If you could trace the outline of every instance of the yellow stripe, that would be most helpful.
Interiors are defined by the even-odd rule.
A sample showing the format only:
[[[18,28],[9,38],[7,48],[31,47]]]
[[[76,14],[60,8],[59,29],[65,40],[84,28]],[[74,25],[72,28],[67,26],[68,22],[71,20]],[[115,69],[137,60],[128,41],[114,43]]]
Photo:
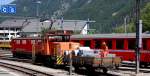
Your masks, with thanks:
[[[63,57],[61,56],[57,56],[57,60],[56,58],[57,62],[57,64],[62,64],[63,60]]]

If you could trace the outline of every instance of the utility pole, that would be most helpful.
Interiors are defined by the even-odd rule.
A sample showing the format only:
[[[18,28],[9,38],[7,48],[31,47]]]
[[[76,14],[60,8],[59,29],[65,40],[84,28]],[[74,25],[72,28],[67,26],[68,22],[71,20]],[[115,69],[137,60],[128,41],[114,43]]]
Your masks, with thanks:
[[[136,56],[135,54],[136,58],[136,74],[140,73],[139,72],[140,60],[140,50],[139,52],[140,48],[139,44],[140,36],[139,27],[140,13],[140,0],[136,0],[136,11],[135,9],[136,13],[136,22],[135,20],[136,28]]]
[[[124,32],[127,33],[127,15],[124,19],[124,24],[125,28],[124,26]]]
[[[69,75],[71,76],[72,74],[72,67],[73,69],[72,62],[72,54],[71,43],[69,43],[70,54],[69,55],[69,63],[70,61],[69,65],[70,63],[69,71]]]
[[[64,18],[62,16],[61,21],[61,30],[63,30],[63,26]]]
[[[36,3],[36,17],[39,17],[39,4],[42,4],[40,3],[42,2],[37,0]]]

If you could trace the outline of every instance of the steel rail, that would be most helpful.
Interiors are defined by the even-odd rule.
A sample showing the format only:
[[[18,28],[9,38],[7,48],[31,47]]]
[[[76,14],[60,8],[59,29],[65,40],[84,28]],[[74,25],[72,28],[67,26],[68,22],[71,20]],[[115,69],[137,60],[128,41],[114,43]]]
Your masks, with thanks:
[[[53,76],[53,75],[43,72],[35,70],[25,67],[20,66],[7,63],[1,62],[0,61],[0,66],[2,66],[6,68],[7,68],[21,72],[25,74],[27,74],[33,76]]]

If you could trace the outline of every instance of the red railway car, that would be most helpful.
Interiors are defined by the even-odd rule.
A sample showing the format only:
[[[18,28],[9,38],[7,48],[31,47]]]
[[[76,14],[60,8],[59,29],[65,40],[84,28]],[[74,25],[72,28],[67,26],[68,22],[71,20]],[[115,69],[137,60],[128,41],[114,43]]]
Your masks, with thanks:
[[[135,47],[136,41],[135,37],[136,37],[134,33],[121,34],[117,34],[113,33],[115,34],[100,34],[84,35],[73,35],[71,38],[71,40],[75,42],[79,42],[82,46],[90,46],[90,48],[95,49],[101,49],[101,44],[104,40],[107,43],[110,53],[113,53],[117,55],[117,56],[121,56],[123,60],[128,61],[135,61]],[[150,34],[143,34],[142,37],[142,47],[140,51],[140,62],[142,66],[143,64],[146,68],[150,63]]]
[[[11,44],[12,48],[11,49],[12,52],[14,57],[31,57],[33,47],[33,43],[34,45],[36,42],[36,46],[38,46],[37,50],[38,48],[40,51],[41,47],[40,44],[42,43],[41,38],[33,37],[28,37],[26,38],[18,38],[12,39]]]

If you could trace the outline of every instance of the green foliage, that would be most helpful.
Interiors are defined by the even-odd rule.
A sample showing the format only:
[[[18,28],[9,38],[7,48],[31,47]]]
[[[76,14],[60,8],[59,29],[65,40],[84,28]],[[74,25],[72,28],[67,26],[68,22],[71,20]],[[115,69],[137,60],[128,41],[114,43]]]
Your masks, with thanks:
[[[41,37],[44,37],[45,33],[48,32],[49,29],[47,28],[41,28]]]
[[[128,24],[126,28],[126,33],[131,33],[135,32],[135,25],[132,21],[132,23]],[[123,25],[119,27],[114,29],[114,32],[117,33],[125,33],[125,26]]]
[[[133,6],[132,3],[134,2],[131,0],[92,0],[92,2],[88,4],[86,0],[78,0],[78,2],[76,4],[76,8],[73,8],[68,11],[64,14],[65,18],[70,19],[85,19],[89,18],[96,21],[96,23],[92,26],[91,27],[92,29],[96,29],[98,33],[99,32],[104,33],[112,32],[113,27],[117,24],[121,24],[123,21],[123,17],[131,11]],[[82,6],[81,4],[82,2]],[[109,27],[111,28],[108,28]]]
[[[143,21],[143,31],[145,32],[146,31],[150,31],[150,3],[147,3],[147,4],[142,11],[141,15],[142,13],[141,18]]]
[[[150,31],[150,3],[147,3],[143,9],[142,8],[141,15],[141,19],[143,22],[143,32]],[[127,28],[128,30],[128,32],[134,32],[135,30],[135,25],[133,21],[129,23]],[[116,32],[119,33],[123,33],[124,32],[124,28],[125,27],[121,26],[113,30]],[[133,28],[133,26],[134,26],[134,27]]]

